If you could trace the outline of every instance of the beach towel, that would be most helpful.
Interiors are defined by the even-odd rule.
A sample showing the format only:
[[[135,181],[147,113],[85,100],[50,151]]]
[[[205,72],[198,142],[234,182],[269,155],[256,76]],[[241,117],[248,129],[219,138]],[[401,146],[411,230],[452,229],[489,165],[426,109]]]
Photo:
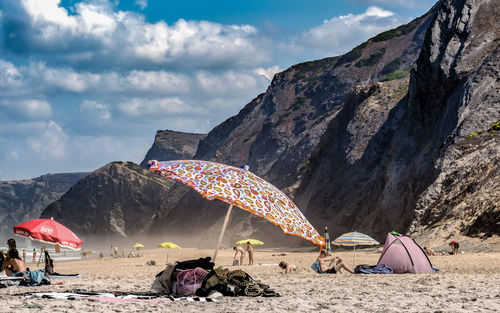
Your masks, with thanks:
[[[390,267],[383,264],[380,265],[371,266],[369,265],[360,265],[356,266],[355,271],[354,269],[355,274],[392,274],[394,270]]]
[[[98,293],[73,291],[71,292],[57,292],[35,293],[30,293],[25,295],[27,299],[35,298],[73,300],[86,300],[110,302],[162,302],[185,301],[214,302],[219,302],[215,299],[202,297],[183,297],[161,296],[151,295],[129,294],[122,293],[118,294],[102,292]]]
[[[54,273],[49,275],[50,278],[58,279],[65,278],[80,278],[84,275],[80,274],[64,274]]]
[[[44,270],[35,270],[33,271],[28,271],[16,273],[13,275],[16,277],[21,277],[22,279],[20,283],[19,282],[19,286],[32,286],[49,285],[50,283],[50,278],[48,278],[45,274]]]
[[[317,260],[316,262],[315,262],[311,265],[311,269],[316,272],[322,274],[320,264]]]
[[[202,285],[202,283],[207,273],[204,269],[197,267],[199,268],[182,270],[177,276],[178,285],[177,286],[177,294],[184,296],[190,296],[195,294],[197,289],[199,289]]]

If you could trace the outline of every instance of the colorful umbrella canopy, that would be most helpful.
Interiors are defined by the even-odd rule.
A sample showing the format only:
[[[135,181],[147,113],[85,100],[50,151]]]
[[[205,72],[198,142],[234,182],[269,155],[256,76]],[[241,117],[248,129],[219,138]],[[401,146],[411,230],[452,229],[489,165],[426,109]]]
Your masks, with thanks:
[[[264,218],[276,225],[281,227],[284,233],[299,236],[318,245],[324,245],[324,238],[318,233],[292,201],[282,192],[277,188],[261,178],[246,170],[214,162],[193,160],[166,161],[162,162],[153,160],[148,163],[152,165],[149,170],[187,185],[194,189],[208,200],[218,199]]]
[[[158,244],[158,247],[174,249],[181,249],[181,247],[174,243],[170,242],[165,242]]]
[[[58,244],[62,247],[74,250],[81,250],[82,242],[73,232],[63,225],[51,219],[36,219],[14,226],[13,229],[15,235],[28,238],[50,244]]]
[[[379,242],[365,234],[357,232],[351,232],[342,235],[333,241],[332,243],[336,245],[348,246],[365,245],[375,245],[379,244]]]
[[[140,243],[136,243],[132,246],[135,248],[142,248],[145,246]]]
[[[239,245],[244,245],[248,243],[246,242],[250,242],[253,245],[264,245],[264,242],[254,239],[244,239],[246,240],[241,240],[235,243]]]

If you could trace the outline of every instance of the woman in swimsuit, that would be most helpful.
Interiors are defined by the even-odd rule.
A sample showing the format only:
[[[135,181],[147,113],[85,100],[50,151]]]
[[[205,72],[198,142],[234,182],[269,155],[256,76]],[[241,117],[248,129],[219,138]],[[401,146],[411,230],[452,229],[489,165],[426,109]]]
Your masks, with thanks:
[[[21,272],[25,272],[26,268],[25,264],[20,257],[18,252],[17,249],[12,249],[10,250],[9,250],[7,259],[3,262],[3,266],[8,276],[11,276],[16,273]]]
[[[249,257],[249,265],[253,265],[254,261],[253,256],[254,258],[254,250],[252,244],[249,242],[247,242],[246,252],[247,250]]]

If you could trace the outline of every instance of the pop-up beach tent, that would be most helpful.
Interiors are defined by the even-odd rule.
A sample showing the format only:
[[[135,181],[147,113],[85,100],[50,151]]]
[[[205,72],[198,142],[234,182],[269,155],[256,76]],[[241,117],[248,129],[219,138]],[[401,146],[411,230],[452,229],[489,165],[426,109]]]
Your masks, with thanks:
[[[398,236],[389,232],[382,253],[377,264],[378,265],[383,264],[392,268],[395,273],[433,273],[432,264],[423,250],[412,238],[402,235]]]

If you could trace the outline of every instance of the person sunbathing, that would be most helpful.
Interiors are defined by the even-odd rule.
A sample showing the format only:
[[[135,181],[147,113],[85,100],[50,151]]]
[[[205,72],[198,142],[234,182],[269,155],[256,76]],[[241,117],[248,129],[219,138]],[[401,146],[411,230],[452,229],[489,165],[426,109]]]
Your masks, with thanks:
[[[17,249],[13,249],[9,250],[7,259],[3,262],[3,266],[7,275],[12,276],[16,273],[21,272],[25,272],[26,270],[26,266],[25,264],[20,257],[18,252]]]
[[[342,259],[338,257],[332,258],[326,258],[329,254],[326,250],[322,250],[316,261],[320,264],[319,265],[321,273],[335,273],[340,272],[341,269],[344,269],[349,272],[353,274],[354,274],[354,271],[345,264]],[[329,266],[326,265],[326,261],[331,261]]]
[[[423,248],[423,249],[427,255],[433,256],[437,255],[433,249],[426,247]]]
[[[283,269],[285,274],[289,274],[293,271],[296,271],[297,267],[294,265],[288,263],[284,261],[282,261],[279,263],[279,267]]]

